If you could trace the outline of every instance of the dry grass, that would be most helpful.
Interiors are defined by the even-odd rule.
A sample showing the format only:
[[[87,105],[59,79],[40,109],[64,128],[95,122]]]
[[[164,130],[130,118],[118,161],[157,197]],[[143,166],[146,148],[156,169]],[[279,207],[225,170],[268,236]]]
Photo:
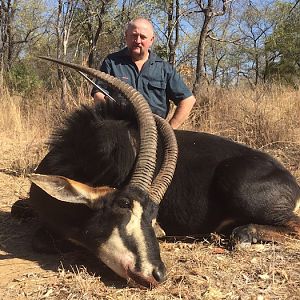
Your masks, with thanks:
[[[300,106],[300,91],[277,86],[260,86],[255,91],[248,89],[207,89],[205,96],[205,105],[201,107],[198,105],[194,110],[188,125],[193,128],[231,138],[236,141],[244,143],[256,148],[268,147],[274,144],[299,142],[300,138],[300,132],[299,128],[300,122],[299,116]],[[200,98],[204,96],[199,95]]]
[[[0,227],[0,299],[152,299],[300,299],[300,241],[289,239],[283,244],[254,245],[246,249],[227,250],[223,241],[216,237],[213,242],[168,243],[164,241],[160,242],[162,257],[168,269],[168,276],[165,282],[153,290],[149,290],[130,287],[104,266],[84,251],[78,250],[68,254],[48,255],[37,254],[31,250],[30,241],[36,225],[31,222],[20,222],[11,218],[9,212],[11,204],[19,198],[26,197],[29,189],[29,182],[25,175],[31,172],[39,162],[47,150],[45,143],[53,127],[59,124],[63,114],[54,100],[54,95],[42,95],[30,100],[6,95],[0,99]],[[300,92],[279,87],[262,87],[256,91],[236,89],[230,90],[208,90],[206,94],[207,104],[204,108],[196,108],[189,123],[185,124],[185,128],[193,128],[222,135],[257,148],[261,148],[276,156],[300,179],[299,121],[300,105]],[[75,106],[74,102],[70,102],[69,109]]]
[[[24,98],[17,96],[12,97],[8,94],[1,95],[0,104],[0,146],[2,146],[2,151],[8,151],[12,154],[5,156],[7,160],[6,165],[7,171],[20,175],[25,175],[33,171],[47,151],[47,147],[46,143],[53,128],[59,125],[64,116],[81,104],[80,101],[75,101],[69,96],[65,111],[60,110],[59,95],[55,94],[42,93],[33,98]],[[82,96],[83,103],[89,104],[88,98]],[[12,144],[7,150],[4,145]]]

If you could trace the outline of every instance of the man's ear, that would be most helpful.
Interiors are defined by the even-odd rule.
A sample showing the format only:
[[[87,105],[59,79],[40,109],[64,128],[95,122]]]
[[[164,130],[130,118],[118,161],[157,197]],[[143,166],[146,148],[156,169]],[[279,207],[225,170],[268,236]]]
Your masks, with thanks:
[[[99,199],[112,192],[116,189],[107,186],[95,187],[91,187],[87,185],[67,178],[62,176],[34,174],[30,176],[30,180],[48,194],[54,198],[58,200],[71,203],[84,204],[91,208],[95,207],[95,204]]]

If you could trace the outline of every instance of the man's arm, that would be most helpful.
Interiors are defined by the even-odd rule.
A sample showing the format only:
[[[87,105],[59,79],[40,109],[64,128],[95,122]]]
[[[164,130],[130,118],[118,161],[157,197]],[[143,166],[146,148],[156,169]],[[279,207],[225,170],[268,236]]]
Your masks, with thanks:
[[[193,95],[180,101],[176,108],[176,109],[172,117],[169,122],[171,126],[173,129],[177,129],[188,117],[196,101],[195,97]]]
[[[94,86],[92,89],[91,94],[94,100],[95,104],[101,102],[105,101],[105,96],[99,89]],[[100,67],[100,71],[111,75],[111,62],[109,58],[110,57],[106,57],[102,63]],[[104,83],[96,79],[96,83],[100,86]],[[104,87],[102,86],[102,88],[106,88]]]

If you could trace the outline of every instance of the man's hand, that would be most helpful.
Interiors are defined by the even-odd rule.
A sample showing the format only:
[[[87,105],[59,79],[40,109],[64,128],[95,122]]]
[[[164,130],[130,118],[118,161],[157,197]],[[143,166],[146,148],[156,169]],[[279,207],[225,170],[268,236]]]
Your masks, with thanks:
[[[100,102],[104,102],[105,100],[105,96],[104,94],[100,92],[96,92],[93,96],[95,103],[95,104]]]
[[[170,120],[170,122],[169,122],[172,128],[175,129],[179,128],[182,123],[187,119],[196,101],[195,97],[193,95],[191,96],[180,101],[180,102],[176,108],[174,114]]]

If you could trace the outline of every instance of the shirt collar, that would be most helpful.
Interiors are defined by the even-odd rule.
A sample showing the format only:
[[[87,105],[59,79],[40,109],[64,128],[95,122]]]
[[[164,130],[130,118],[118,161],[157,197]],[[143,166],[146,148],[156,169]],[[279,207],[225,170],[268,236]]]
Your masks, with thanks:
[[[154,51],[149,50],[149,61],[152,62],[159,61],[163,61],[160,57],[153,52]]]

